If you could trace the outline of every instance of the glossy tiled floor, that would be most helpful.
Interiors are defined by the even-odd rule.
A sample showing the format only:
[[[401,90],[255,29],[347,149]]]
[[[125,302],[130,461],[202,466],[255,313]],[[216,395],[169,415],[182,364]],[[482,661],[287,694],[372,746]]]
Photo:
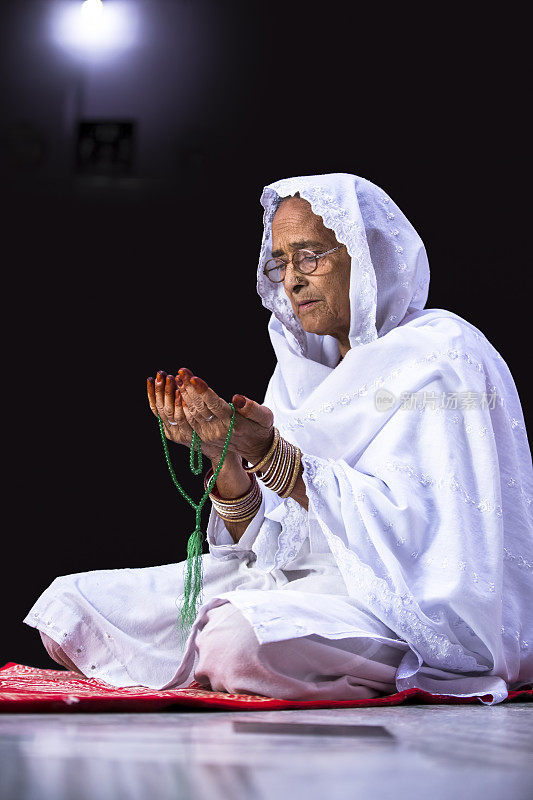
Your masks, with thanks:
[[[420,706],[400,708],[252,712],[174,712],[154,714],[0,715],[0,767],[2,800],[126,800],[170,798],[174,800],[229,798],[237,800],[352,800],[410,799],[417,800],[531,800],[533,796],[533,703],[489,707]]]

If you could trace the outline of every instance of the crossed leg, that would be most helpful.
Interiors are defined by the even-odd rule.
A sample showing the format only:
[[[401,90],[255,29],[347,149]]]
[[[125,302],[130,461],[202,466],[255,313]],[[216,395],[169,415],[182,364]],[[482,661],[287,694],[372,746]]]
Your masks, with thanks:
[[[251,625],[241,612],[229,602],[211,609],[205,614],[206,622],[198,632],[196,640],[198,659],[194,675],[196,681],[217,691],[256,694],[284,699],[301,700],[343,700],[371,698],[396,692],[395,675],[404,651],[363,638],[337,641],[314,635],[276,642],[260,644]]]
[[[404,651],[364,639],[334,641],[315,635],[280,641],[260,644],[251,625],[241,612],[230,602],[210,609],[205,615],[204,624],[198,629],[196,640],[198,659],[194,674],[195,681],[214,690],[237,694],[254,694],[291,700],[343,700],[371,698],[396,692],[395,675]],[[39,630],[45,649],[54,661],[67,669],[86,677],[67,655],[59,644],[45,633]]]

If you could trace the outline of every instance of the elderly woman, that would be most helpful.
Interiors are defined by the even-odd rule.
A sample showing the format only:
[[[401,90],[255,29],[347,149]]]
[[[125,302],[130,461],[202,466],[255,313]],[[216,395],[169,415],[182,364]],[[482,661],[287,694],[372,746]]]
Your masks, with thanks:
[[[232,398],[237,411],[228,451],[210,495],[212,504],[207,533],[209,553],[202,556],[203,597],[187,640],[182,647],[176,622],[178,598],[183,595],[185,562],[141,569],[99,570],[56,578],[23,621],[39,629],[48,652],[58,663],[116,686],[142,685],[159,689],[187,685],[193,678],[212,689],[301,700],[369,698],[412,687],[454,696],[491,695],[494,704],[533,680],[532,562],[532,463],[522,412],[514,381],[503,359],[480,331],[459,316],[443,309],[424,309],[429,285],[428,261],[421,239],[391,198],[375,185],[352,174],[335,174],[284,179],[264,188],[264,232],[258,271],[258,291],[271,316],[268,331],[278,360],[262,406],[239,394]],[[189,447],[194,430],[216,469],[231,419],[231,407],[202,379],[183,367],[175,377],[162,372],[148,382],[149,407],[161,418],[168,440]]]

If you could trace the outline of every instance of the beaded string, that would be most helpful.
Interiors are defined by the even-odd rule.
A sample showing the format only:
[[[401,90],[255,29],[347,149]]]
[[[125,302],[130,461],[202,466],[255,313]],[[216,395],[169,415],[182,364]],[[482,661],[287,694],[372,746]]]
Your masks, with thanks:
[[[197,476],[202,472],[202,460],[201,439],[194,429],[193,431],[190,449],[190,469],[193,474]],[[195,466],[195,455],[196,454],[197,463]]]
[[[215,483],[227,453],[235,419],[235,409],[232,403],[229,403],[232,413],[228,431],[218,466],[214,472],[200,501],[196,503],[180,485],[175,474],[171,461],[162,420],[158,413],[158,420],[165,457],[173,483],[185,500],[194,508],[196,516],[196,525],[188,540],[187,547],[187,556],[186,573],[184,581],[184,600],[180,610],[179,619],[179,627],[183,640],[187,637],[191,627],[196,617],[201,600],[201,595],[203,580],[202,557],[202,550],[203,534],[201,530],[201,515],[202,509]],[[193,430],[190,451],[190,468],[194,475],[200,474],[202,467],[201,437]],[[197,464],[194,463],[195,454]]]

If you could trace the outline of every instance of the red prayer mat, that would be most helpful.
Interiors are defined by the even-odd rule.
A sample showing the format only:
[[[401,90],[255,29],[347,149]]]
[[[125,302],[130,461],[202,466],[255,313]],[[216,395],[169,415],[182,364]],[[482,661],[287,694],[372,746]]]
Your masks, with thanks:
[[[392,695],[352,701],[291,701],[250,694],[233,694],[209,690],[194,682],[185,688],[158,691],[141,686],[118,688],[97,680],[81,678],[77,673],[63,670],[41,669],[10,662],[0,669],[0,712],[8,713],[25,712],[97,712],[101,711],[152,712],[180,706],[216,709],[266,710],[347,707],[389,706],[404,704],[467,704],[480,703],[479,697],[456,697],[431,694],[418,689],[409,689]],[[510,692],[507,700],[533,701],[533,688]],[[492,699],[492,695],[485,695],[483,699],[488,702]]]

